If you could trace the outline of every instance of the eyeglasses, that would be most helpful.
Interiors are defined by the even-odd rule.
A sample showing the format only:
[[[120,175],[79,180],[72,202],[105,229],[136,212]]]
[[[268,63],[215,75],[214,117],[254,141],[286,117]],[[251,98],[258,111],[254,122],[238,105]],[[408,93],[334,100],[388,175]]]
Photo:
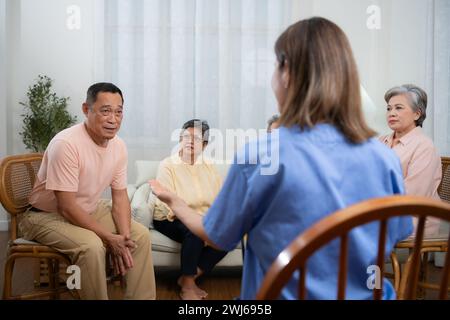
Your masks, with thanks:
[[[193,135],[188,134],[184,134],[180,136],[183,141],[190,141],[194,140],[194,142],[202,142],[203,140],[203,138],[201,136],[197,135],[191,136]]]

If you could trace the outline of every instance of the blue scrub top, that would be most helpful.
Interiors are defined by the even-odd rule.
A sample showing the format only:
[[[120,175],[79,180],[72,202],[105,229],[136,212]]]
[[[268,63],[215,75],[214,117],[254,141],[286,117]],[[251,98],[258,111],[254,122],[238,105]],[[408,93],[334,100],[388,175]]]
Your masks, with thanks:
[[[254,299],[265,274],[280,252],[292,242],[298,235],[329,214],[356,203],[372,198],[405,193],[400,162],[394,152],[375,139],[371,139],[362,144],[352,144],[332,125],[322,124],[303,131],[298,127],[286,128],[282,127],[266,138],[248,144],[238,153],[219,194],[202,221],[209,239],[221,249],[229,251],[235,248],[244,235],[248,235],[244,263],[241,293],[241,299]],[[348,273],[346,295],[347,299],[373,299],[373,292],[367,285],[369,276],[368,267],[376,264],[379,224],[373,223],[357,228],[349,233]],[[338,238],[314,254],[308,261],[306,282],[308,299],[336,299],[338,273],[339,243]],[[403,217],[389,219],[386,246],[386,256],[397,242],[409,236],[413,230],[412,219]],[[281,293],[281,299],[297,299],[298,271]],[[389,281],[384,278],[384,299],[395,299],[395,292]],[[280,152],[268,152],[273,147]]]

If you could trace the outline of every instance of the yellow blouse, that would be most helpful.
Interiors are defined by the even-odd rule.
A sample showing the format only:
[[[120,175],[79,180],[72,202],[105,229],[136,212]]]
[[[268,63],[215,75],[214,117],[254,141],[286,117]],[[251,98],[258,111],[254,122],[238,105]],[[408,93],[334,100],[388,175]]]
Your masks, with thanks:
[[[182,161],[179,155],[176,154],[163,160],[159,167],[156,179],[165,187],[176,194],[186,202],[188,206],[203,216],[212,204],[220,190],[222,183],[222,179],[212,161],[201,156],[197,160],[193,165],[188,164]],[[153,219],[159,221],[166,220],[173,221],[175,216],[167,205],[158,199],[155,205]]]

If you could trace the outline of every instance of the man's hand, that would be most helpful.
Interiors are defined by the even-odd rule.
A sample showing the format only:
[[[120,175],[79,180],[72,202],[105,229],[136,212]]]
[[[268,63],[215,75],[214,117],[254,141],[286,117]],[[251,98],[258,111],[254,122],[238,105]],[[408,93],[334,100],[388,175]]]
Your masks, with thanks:
[[[111,253],[113,261],[115,274],[125,275],[129,269],[131,269],[134,265],[133,259],[131,253],[132,250],[136,248],[136,245],[133,240],[130,239],[129,236],[118,235],[112,234],[107,240],[107,245]]]
[[[114,265],[115,273],[125,275],[128,269],[133,267],[133,261],[131,253],[136,247],[136,243],[130,239],[130,207],[126,190],[123,190],[112,190],[113,205],[112,216],[118,230],[121,234],[114,234],[95,220],[76,203],[76,193],[68,192],[55,191],[55,196],[57,200],[58,212],[71,223],[75,225],[95,232],[103,241],[110,251]]]

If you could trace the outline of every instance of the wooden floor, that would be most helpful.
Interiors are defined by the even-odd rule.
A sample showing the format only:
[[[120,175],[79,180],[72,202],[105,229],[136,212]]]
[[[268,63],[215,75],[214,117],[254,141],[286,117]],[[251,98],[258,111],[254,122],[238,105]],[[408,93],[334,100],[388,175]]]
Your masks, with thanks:
[[[220,268],[216,270],[213,270],[212,274],[204,278],[200,278],[198,282],[199,287],[208,292],[207,300],[231,300],[239,296],[240,292],[242,268]],[[157,300],[179,300],[179,290],[176,281],[179,272],[175,269],[157,268],[155,270]],[[29,292],[34,289],[33,264],[33,259],[21,259],[17,261],[13,282],[14,286],[14,294],[19,294],[23,292]],[[7,245],[8,236],[8,232],[0,232],[0,297],[3,290],[3,285],[5,254],[4,249]],[[112,284],[108,284],[108,294],[111,299],[122,299],[123,295],[123,291],[120,286]],[[65,299],[71,299],[70,294],[65,294],[60,298]]]
[[[207,300],[233,300],[239,296],[240,290],[242,272],[241,268],[219,268],[203,279],[199,279],[198,285],[209,293]],[[179,272],[175,269],[155,268],[156,288],[157,300],[179,300],[179,292],[176,280]],[[13,280],[14,288],[14,294],[18,294],[34,290],[33,260],[27,259],[22,259],[17,261],[16,269]],[[8,232],[0,232],[0,295],[3,291],[3,286],[5,254],[4,249],[7,245],[8,236]],[[122,299],[123,295],[123,291],[120,286],[112,284],[108,284],[108,292],[110,299]],[[437,281],[440,277],[440,268],[436,268],[431,262],[429,266],[430,272],[430,281]],[[437,298],[437,291],[427,290],[425,297],[428,300]],[[60,299],[73,299],[69,294],[63,294]]]

